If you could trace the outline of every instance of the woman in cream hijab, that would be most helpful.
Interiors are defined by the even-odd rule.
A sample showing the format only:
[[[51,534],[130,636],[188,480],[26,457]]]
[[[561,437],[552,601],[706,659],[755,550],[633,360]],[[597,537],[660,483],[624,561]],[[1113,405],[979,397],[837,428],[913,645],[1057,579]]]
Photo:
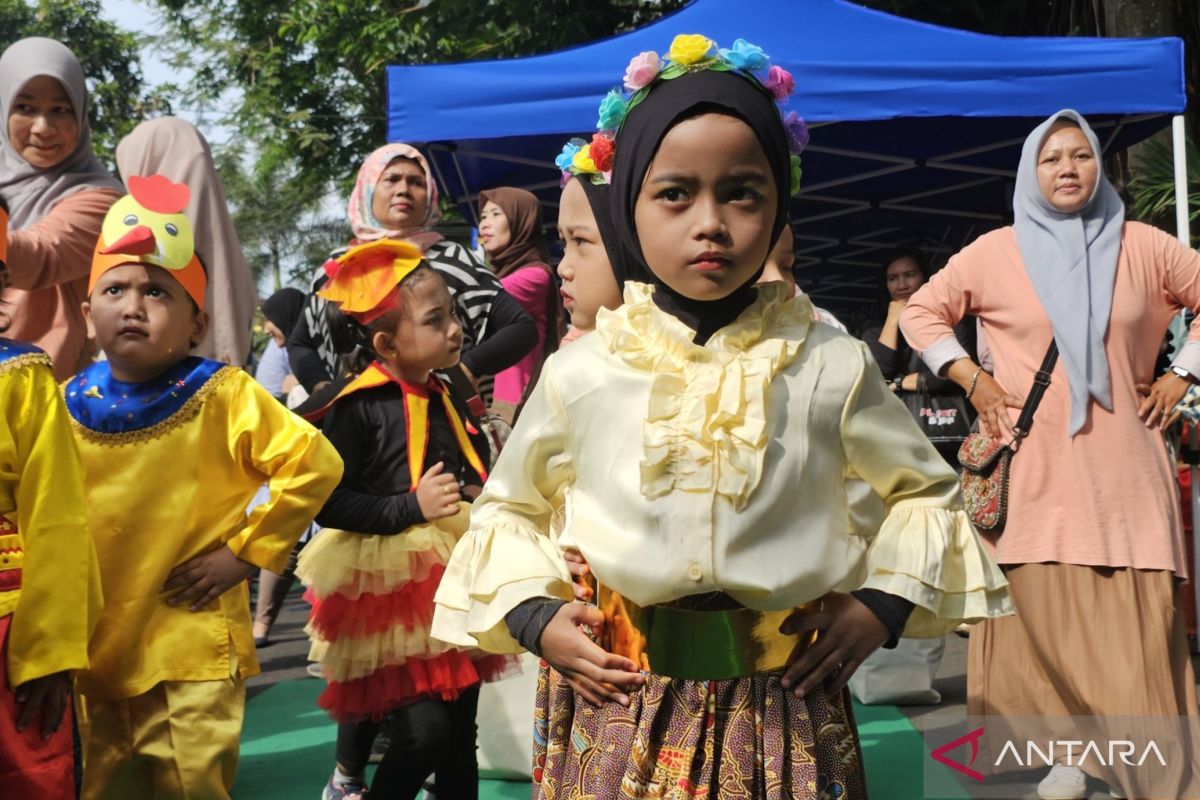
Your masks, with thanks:
[[[216,172],[208,143],[192,123],[174,117],[164,117],[143,122],[119,143],[116,153],[120,176],[161,174],[174,181],[188,186],[192,193],[185,212],[193,222],[197,252],[208,272],[208,285],[205,305],[211,320],[206,338],[195,350],[195,354],[240,366],[246,363],[251,346],[251,328],[257,304],[257,291],[229,213],[223,187]]]

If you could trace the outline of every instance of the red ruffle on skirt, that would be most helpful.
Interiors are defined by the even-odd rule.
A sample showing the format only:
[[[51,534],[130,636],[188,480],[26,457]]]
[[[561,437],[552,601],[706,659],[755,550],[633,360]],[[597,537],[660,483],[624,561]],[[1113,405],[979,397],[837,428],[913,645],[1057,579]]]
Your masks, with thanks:
[[[434,606],[433,599],[445,568],[438,564],[424,580],[407,583],[386,594],[364,593],[353,599],[338,593],[329,596],[314,605],[310,618],[310,627],[325,640],[333,643],[343,637],[363,638],[380,634],[397,625],[410,630],[420,627],[428,630],[432,622]]]
[[[408,659],[402,664],[385,667],[363,678],[344,682],[330,682],[318,699],[318,704],[339,722],[360,721],[367,718],[378,720],[386,713],[425,698],[436,698],[447,701],[455,700],[460,693],[481,681],[480,673],[468,654],[462,651],[452,650],[429,659]],[[490,663],[487,670],[495,669]],[[489,662],[493,659],[489,657],[483,660]]]
[[[488,683],[521,673],[519,657],[510,655],[486,655],[479,651],[472,651],[476,658],[473,663],[483,683]]]

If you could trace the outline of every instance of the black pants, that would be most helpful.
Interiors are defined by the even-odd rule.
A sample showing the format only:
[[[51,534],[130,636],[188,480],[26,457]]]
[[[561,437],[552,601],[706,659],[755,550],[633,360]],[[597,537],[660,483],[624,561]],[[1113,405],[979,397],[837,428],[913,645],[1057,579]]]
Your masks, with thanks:
[[[435,790],[437,796],[446,800],[476,800],[478,796],[478,766],[476,756],[476,714],[480,689],[476,685],[451,703],[428,698],[390,713],[383,723],[351,723],[339,725],[336,754],[338,763],[347,774],[362,774],[367,764],[372,744],[381,726],[386,726],[391,738],[391,744],[378,767],[370,787],[370,795],[388,800],[404,800],[417,797],[427,777],[436,773]]]

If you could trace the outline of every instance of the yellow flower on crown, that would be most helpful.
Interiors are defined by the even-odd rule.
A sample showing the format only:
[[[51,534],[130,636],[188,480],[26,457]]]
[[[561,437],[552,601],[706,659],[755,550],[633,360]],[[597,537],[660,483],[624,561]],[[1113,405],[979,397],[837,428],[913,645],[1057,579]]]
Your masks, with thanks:
[[[683,34],[675,36],[671,44],[667,56],[672,63],[683,65],[692,65],[705,59],[709,54],[715,45],[714,41],[702,35],[696,34]]]
[[[590,144],[586,144],[576,152],[572,159],[572,167],[582,173],[594,173],[599,172],[590,154]]]

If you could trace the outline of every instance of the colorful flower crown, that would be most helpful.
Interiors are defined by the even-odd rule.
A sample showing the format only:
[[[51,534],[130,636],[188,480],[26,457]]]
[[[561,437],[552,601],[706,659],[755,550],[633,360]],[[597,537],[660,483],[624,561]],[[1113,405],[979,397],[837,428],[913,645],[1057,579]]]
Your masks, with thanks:
[[[610,181],[617,132],[630,110],[644,100],[656,79],[670,80],[691,72],[706,70],[738,72],[759,82],[783,105],[795,89],[793,76],[781,67],[770,64],[770,58],[761,48],[738,38],[730,49],[718,48],[713,40],[699,34],[681,34],[674,38],[667,54],[662,57],[652,51],[640,53],[632,59],[626,69],[624,80],[625,91],[613,89],[603,99],[599,108],[598,130],[590,141],[577,137],[568,141],[554,162],[563,173],[564,182],[573,175],[601,185]],[[791,154],[791,195],[798,193],[801,177],[800,154],[809,142],[808,129],[803,119],[793,111],[783,116]]]

